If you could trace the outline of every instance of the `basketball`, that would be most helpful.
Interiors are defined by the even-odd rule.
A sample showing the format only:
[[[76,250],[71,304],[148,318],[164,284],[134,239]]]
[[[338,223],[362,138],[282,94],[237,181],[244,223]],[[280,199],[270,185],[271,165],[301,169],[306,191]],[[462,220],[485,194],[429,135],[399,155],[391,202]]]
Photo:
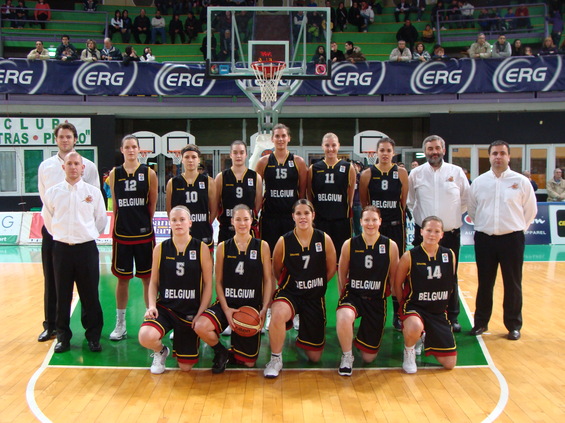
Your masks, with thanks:
[[[261,329],[261,321],[259,312],[255,308],[248,306],[243,306],[238,309],[233,315],[232,317],[234,325],[234,332],[241,336],[246,337],[250,337],[256,335]]]

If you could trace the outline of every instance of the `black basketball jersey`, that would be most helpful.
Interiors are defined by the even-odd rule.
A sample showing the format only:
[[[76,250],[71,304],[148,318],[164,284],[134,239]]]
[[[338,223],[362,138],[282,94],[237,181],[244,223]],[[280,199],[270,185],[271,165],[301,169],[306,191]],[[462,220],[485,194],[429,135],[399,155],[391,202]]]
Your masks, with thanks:
[[[190,232],[192,236],[204,242],[209,245],[213,240],[213,231],[212,226],[209,221],[209,197],[208,199],[209,177],[199,174],[193,183],[189,184],[186,180],[183,175],[176,176],[172,180],[171,207],[172,208],[178,205],[182,205],[187,207],[191,213],[192,225]]]
[[[233,237],[224,242],[223,282],[224,292],[228,305],[233,308],[238,308],[244,305],[249,305],[259,309],[262,304],[263,298],[263,258],[261,252],[261,240],[253,237],[248,244],[246,250],[240,251]]]
[[[149,208],[149,200],[150,178],[149,167],[141,163],[133,174],[128,174],[123,166],[116,167],[114,173],[114,194],[113,205],[115,213],[115,218],[113,234],[114,239],[128,243],[136,243],[145,242],[154,238],[153,226]]]
[[[262,211],[266,215],[282,215],[287,217],[291,215],[292,211],[292,207],[299,198],[298,188],[299,184],[299,173],[294,159],[294,155],[289,152],[286,159],[283,163],[279,163],[273,153],[270,154],[267,165],[264,172],[265,191]]]
[[[404,222],[404,210],[402,207],[402,183],[399,176],[398,166],[396,164],[387,172],[381,172],[376,165],[371,167],[371,178],[369,184],[369,195],[371,204],[379,208],[383,223],[395,222]]]
[[[222,188],[221,199],[222,209],[218,219],[220,224],[228,226],[231,224],[232,213],[235,206],[239,204],[245,204],[253,211],[255,207],[255,202],[257,187],[257,173],[251,169],[247,169],[241,180],[237,180],[236,176],[231,169],[227,169],[222,172]]]
[[[196,314],[200,306],[203,287],[201,256],[201,241],[192,237],[184,251],[178,251],[171,238],[162,242],[159,263],[159,290],[157,303],[175,312],[184,319],[192,321],[192,317]]]
[[[318,299],[324,296],[327,288],[326,252],[325,237],[325,233],[319,230],[314,229],[309,245],[304,247],[300,243],[293,230],[283,236],[284,244],[283,270],[279,284],[280,288],[290,292],[304,299]]]
[[[406,310],[411,305],[415,305],[424,309],[431,313],[442,313],[446,311],[450,296],[453,292],[455,284],[454,263],[454,255],[451,249],[440,246],[435,256],[430,257],[421,245],[409,251],[411,261],[409,275],[404,287],[406,301],[404,306]]]
[[[362,234],[351,239],[350,246],[350,255],[349,278],[345,288],[347,292],[373,299],[382,298],[386,298],[390,293],[389,269],[390,265],[390,239],[381,234],[374,245],[367,244]]]
[[[316,211],[316,218],[321,218],[327,220],[345,219],[350,217],[350,208],[348,202],[349,172],[351,164],[343,160],[338,161],[335,165],[329,167],[324,160],[320,160],[312,165],[312,179],[311,183],[313,203]]]

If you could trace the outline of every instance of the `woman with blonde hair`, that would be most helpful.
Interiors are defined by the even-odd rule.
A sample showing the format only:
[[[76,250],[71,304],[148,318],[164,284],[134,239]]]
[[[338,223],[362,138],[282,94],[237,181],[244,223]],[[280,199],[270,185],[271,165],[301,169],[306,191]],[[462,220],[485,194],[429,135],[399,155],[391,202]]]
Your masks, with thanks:
[[[81,60],[87,62],[92,62],[100,60],[100,52],[97,48],[96,42],[92,39],[88,39],[86,42],[86,47],[82,52],[81,56]]]

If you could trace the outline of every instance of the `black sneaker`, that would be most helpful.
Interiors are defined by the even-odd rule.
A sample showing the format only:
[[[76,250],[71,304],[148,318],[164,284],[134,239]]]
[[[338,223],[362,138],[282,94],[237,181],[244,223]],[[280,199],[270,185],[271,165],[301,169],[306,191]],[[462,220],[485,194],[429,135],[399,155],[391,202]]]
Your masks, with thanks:
[[[225,371],[229,358],[229,354],[228,349],[224,348],[220,351],[215,353],[214,359],[213,360],[212,373],[217,374],[223,373]]]

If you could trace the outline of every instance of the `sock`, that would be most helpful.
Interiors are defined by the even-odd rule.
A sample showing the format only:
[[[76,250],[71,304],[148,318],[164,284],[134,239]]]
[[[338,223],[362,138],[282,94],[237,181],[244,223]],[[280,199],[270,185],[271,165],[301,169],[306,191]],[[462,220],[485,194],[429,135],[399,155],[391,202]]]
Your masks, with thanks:
[[[351,351],[343,352],[343,356],[350,357],[348,356],[352,356],[352,351],[350,350]]]
[[[117,323],[125,323],[126,309],[117,309]]]
[[[212,349],[216,352],[220,352],[224,350],[225,350],[225,348],[220,341],[216,345],[212,346],[211,345]]]
[[[411,350],[415,349],[415,345],[414,345],[410,347],[409,347],[405,345],[405,349],[407,350]]]
[[[275,353],[271,353],[271,357],[274,358],[282,358],[282,352],[277,354]]]
[[[165,352],[166,348],[166,346],[164,345],[162,345],[162,348],[159,352],[159,354],[163,354]]]

